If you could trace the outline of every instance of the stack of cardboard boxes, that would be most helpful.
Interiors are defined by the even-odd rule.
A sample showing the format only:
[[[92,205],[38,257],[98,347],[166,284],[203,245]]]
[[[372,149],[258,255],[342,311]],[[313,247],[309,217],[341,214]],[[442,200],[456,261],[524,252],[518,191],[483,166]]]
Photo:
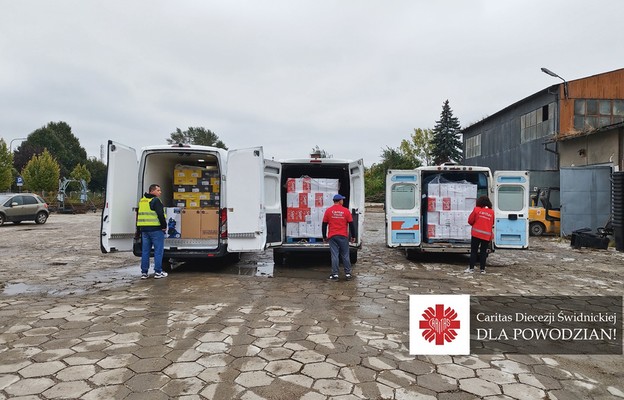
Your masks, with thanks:
[[[173,201],[175,206],[166,210],[169,227],[167,233],[167,238],[198,239],[217,239],[219,231],[220,179],[218,170],[192,166],[176,165],[174,169]]]
[[[288,178],[286,198],[287,203],[286,228],[286,238],[322,238],[322,220],[325,212],[333,203],[333,196],[338,193],[339,187],[339,179],[301,177],[303,178]]]
[[[469,240],[471,236],[471,228],[467,221],[470,214],[476,204],[477,192],[477,185],[466,182],[454,182],[442,183],[437,181],[428,184],[427,211],[427,235],[428,239],[447,239]]]

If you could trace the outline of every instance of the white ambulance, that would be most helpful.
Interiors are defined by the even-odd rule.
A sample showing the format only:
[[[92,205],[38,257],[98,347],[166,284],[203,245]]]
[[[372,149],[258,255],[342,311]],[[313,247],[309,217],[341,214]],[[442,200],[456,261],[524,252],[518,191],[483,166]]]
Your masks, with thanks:
[[[139,200],[152,183],[161,185],[162,193],[160,198],[165,207],[168,223],[166,235],[163,268],[169,271],[173,262],[195,259],[209,259],[272,248],[280,249],[276,260],[283,262],[285,253],[304,249],[329,251],[328,246],[307,235],[295,237],[287,236],[287,183],[289,179],[321,178],[338,180],[339,192],[346,197],[345,206],[349,205],[358,221],[358,240],[353,246],[354,253],[360,248],[364,206],[363,161],[349,162],[306,159],[280,162],[264,159],[262,147],[226,151],[219,148],[194,145],[160,145],[144,147],[138,155],[135,149],[109,140],[108,146],[107,181],[106,197],[101,220],[101,252],[106,253],[120,251],[133,251],[136,256],[141,256],[140,238],[136,232],[136,210]],[[308,217],[304,222],[310,224]]]
[[[528,214],[529,204],[529,176],[527,171],[496,171],[493,175],[488,167],[451,165],[420,167],[413,170],[388,170],[386,180],[385,222],[387,247],[405,248],[408,257],[415,253],[440,252],[469,253],[471,236],[467,219],[475,205],[476,199],[482,195],[487,195],[492,202],[495,213],[494,246],[499,248],[522,249],[528,248],[529,226]]]

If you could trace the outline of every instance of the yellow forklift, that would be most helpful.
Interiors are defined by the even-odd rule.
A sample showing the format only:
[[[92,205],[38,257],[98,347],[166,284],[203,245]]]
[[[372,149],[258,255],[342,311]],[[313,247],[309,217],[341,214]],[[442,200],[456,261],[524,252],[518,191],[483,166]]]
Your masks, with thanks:
[[[536,192],[531,195],[531,205],[529,208],[529,231],[531,236],[554,235],[560,235],[560,220],[561,216],[560,207],[560,187],[546,187],[544,188],[537,188]]]

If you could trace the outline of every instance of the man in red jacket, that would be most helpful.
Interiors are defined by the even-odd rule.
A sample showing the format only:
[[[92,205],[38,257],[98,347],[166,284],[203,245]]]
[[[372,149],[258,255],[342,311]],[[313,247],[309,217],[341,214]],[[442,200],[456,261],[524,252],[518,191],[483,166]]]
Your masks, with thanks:
[[[345,197],[337,193],[333,198],[334,205],[328,208],[325,213],[322,222],[323,241],[327,241],[328,237],[331,255],[331,274],[328,280],[339,281],[339,261],[342,260],[346,280],[352,279],[351,270],[351,265],[349,255],[349,231],[351,235],[351,241],[355,241],[355,232],[352,214],[343,204]]]
[[[477,257],[477,251],[479,252],[480,272],[485,274],[485,266],[489,244],[493,237],[493,228],[495,215],[492,208],[492,204],[488,197],[484,195],[478,198],[476,202],[476,206],[471,213],[468,219],[468,223],[472,226],[471,235],[470,267],[464,271],[471,273],[473,272]]]

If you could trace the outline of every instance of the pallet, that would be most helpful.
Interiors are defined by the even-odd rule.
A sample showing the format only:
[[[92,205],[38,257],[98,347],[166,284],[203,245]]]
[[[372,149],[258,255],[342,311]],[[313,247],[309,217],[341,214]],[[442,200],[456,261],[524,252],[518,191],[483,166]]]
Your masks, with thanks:
[[[323,239],[322,238],[318,238],[298,237],[286,237],[286,243],[323,243]]]

